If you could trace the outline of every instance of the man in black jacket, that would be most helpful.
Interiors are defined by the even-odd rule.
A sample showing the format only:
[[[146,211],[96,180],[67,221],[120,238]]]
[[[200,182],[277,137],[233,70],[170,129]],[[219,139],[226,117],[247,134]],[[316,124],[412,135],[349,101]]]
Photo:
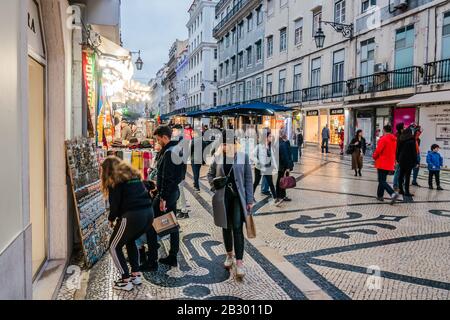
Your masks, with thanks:
[[[194,188],[196,192],[200,192],[200,186],[199,182],[201,166],[205,163],[203,157],[203,153],[207,146],[207,142],[203,138],[200,132],[196,130],[193,131],[194,136],[190,143],[190,151],[192,171],[193,171]]]
[[[172,141],[172,130],[166,126],[160,126],[155,130],[154,135],[162,148],[156,157],[157,165],[157,174],[156,185],[158,193],[153,202],[153,207],[155,218],[170,212],[176,212],[177,201],[180,195],[179,185],[183,179],[184,172],[182,154],[178,147],[177,149],[178,141]],[[146,270],[153,271],[157,270],[158,247],[156,230],[152,227],[147,235],[149,248],[149,264]],[[168,257],[160,259],[159,262],[173,267],[177,267],[177,255],[179,251],[179,230],[170,234],[170,249]]]

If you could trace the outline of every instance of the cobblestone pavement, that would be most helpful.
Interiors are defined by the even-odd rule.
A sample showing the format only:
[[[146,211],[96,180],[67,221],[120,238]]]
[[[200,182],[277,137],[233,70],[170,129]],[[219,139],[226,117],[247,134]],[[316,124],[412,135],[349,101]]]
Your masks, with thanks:
[[[194,192],[190,173],[186,181],[186,193],[191,212],[189,219],[181,220],[182,240],[179,269],[162,269],[155,273],[145,273],[145,284],[129,293],[115,292],[112,288],[112,281],[118,276],[108,254],[89,271],[71,268],[62,286],[57,299],[320,299],[450,299],[450,191],[439,191],[413,187],[414,201],[401,201],[394,206],[376,201],[376,172],[371,161],[367,158],[362,177],[354,177],[349,158],[334,154],[324,155],[309,147],[293,172],[298,182],[297,188],[287,191],[293,202],[283,202],[279,208],[269,204],[268,198],[256,192],[257,201],[255,218],[258,234],[257,239],[247,240],[245,261],[247,272],[246,280],[239,282],[221,267],[226,253],[223,248],[221,230],[214,226],[211,215],[211,195],[205,177],[207,168],[202,168],[201,193]],[[422,168],[418,183],[427,186],[427,172]],[[443,173],[444,189],[450,190],[449,176]],[[165,255],[168,244],[164,239],[160,255]],[[81,286],[74,285],[81,278]]]

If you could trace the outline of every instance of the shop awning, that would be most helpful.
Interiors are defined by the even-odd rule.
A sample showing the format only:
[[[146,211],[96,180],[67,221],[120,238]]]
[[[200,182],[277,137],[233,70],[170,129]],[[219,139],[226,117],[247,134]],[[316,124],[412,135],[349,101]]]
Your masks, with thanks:
[[[102,54],[106,55],[113,56],[119,59],[130,59],[131,57],[130,51],[120,46],[106,38],[102,36],[100,36],[100,45],[98,49]]]
[[[348,104],[344,105],[344,107],[349,108],[369,107],[374,106],[380,106],[384,105],[388,106],[391,105],[395,105],[404,100],[395,99],[397,100],[390,100],[378,101],[363,103],[352,104]]]
[[[260,102],[256,102],[252,103],[240,104],[232,105],[228,105],[220,106],[212,108],[205,110],[192,112],[187,114],[188,117],[205,117],[225,115],[272,115],[278,112],[285,112],[292,111],[292,109],[284,106],[266,103]]]
[[[450,102],[450,90],[446,90],[448,91],[441,91],[425,93],[417,94],[405,100],[404,100],[397,104],[397,106],[411,106],[427,104],[432,104],[444,102]]]

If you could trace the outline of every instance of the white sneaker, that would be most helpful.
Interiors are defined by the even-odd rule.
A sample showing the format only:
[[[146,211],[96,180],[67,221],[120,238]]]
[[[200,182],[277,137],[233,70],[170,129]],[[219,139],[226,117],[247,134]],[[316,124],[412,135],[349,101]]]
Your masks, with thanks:
[[[128,281],[128,282],[121,279],[121,280],[115,282],[114,285],[114,289],[126,291],[130,291],[133,290],[134,287],[132,281]]]
[[[234,263],[234,258],[227,255],[226,259],[224,263],[225,270],[226,269],[231,269]]]
[[[142,283],[142,275],[138,275],[136,276],[131,276],[131,281],[133,285],[141,285]]]
[[[243,279],[245,275],[245,271],[243,266],[237,266],[236,264],[236,275],[237,279],[241,280]]]

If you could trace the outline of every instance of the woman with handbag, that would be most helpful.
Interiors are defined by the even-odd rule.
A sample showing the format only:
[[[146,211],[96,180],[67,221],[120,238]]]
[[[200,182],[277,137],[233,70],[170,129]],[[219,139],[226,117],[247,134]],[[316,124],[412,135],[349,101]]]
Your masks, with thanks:
[[[266,133],[266,139],[261,139],[255,150],[254,160],[255,164],[255,180],[253,186],[253,192],[254,194],[262,178],[266,182],[270,189],[271,194],[273,198],[273,203],[276,204],[277,202],[277,196],[275,187],[273,181],[273,173],[276,168],[273,159],[272,134],[269,132]]]
[[[150,229],[153,221],[154,214],[152,208],[150,197],[142,181],[140,172],[130,166],[116,157],[109,157],[102,163],[101,170],[101,188],[104,195],[109,199],[110,207],[110,211],[108,219],[113,230],[110,240],[109,250],[114,263],[121,274],[121,278],[113,284],[115,289],[129,291],[133,289],[133,285],[140,285],[142,282],[142,275],[140,271],[139,258],[139,254],[136,242],[140,237]],[[131,266],[131,275],[123,251],[123,246],[126,246],[128,258]]]
[[[294,166],[291,152],[291,148],[286,132],[282,131],[280,134],[279,147],[279,163],[277,180],[276,184],[277,200],[277,204],[279,204],[283,201],[291,201],[291,199],[287,197],[286,189],[281,186],[281,180],[288,175],[292,171]]]
[[[361,169],[362,171],[363,165],[363,158],[366,152],[367,146],[365,138],[364,139],[362,130],[357,130],[356,135],[351,141],[350,144],[352,147],[353,152],[352,153],[352,168],[355,172],[355,176],[362,176]]]
[[[245,276],[245,272],[243,263],[244,247],[244,243],[243,224],[246,223],[247,228],[252,227],[252,221],[251,212],[253,205],[253,195],[252,172],[250,162],[248,156],[244,153],[237,151],[233,133],[232,131],[224,131],[222,135],[222,144],[214,156],[208,175],[208,180],[214,193],[212,201],[213,207],[213,212],[215,224],[223,229],[223,233],[224,243],[227,254],[224,266],[227,269],[231,269],[235,263],[236,271],[236,277],[241,279]],[[236,262],[234,262],[233,253],[233,248],[235,254]]]

